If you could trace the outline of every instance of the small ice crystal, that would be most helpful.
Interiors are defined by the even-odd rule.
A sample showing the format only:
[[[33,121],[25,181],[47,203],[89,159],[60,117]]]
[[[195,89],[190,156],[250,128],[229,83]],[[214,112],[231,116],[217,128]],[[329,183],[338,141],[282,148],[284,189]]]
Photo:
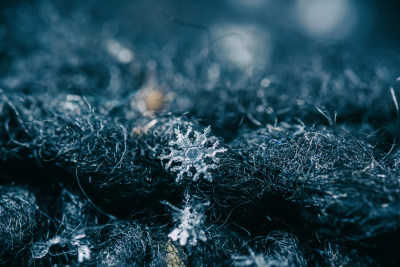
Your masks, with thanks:
[[[31,250],[32,257],[35,259],[39,259],[42,258],[47,255],[48,251],[49,253],[50,245],[46,242],[37,242],[33,244],[30,250]]]
[[[211,182],[212,181],[212,177],[208,170],[216,169],[219,159],[215,154],[225,152],[226,148],[217,148],[219,142],[215,136],[207,137],[210,132],[210,126],[205,129],[203,133],[200,133],[194,130],[194,141],[190,136],[192,129],[189,125],[186,134],[182,134],[179,129],[175,129],[175,133],[178,139],[169,142],[170,147],[176,147],[171,149],[169,156],[164,154],[159,157],[162,160],[169,159],[168,163],[165,165],[168,170],[174,162],[180,164],[171,168],[171,172],[178,172],[176,182],[180,182],[183,178],[185,173],[189,177],[193,177],[193,182],[199,179],[201,174],[203,174],[205,179]],[[212,160],[212,163],[206,161],[207,158]],[[213,144],[211,148],[207,143]],[[196,171],[193,173],[192,169]]]
[[[175,241],[179,240],[180,246],[185,246],[188,242],[192,246],[196,246],[199,239],[200,241],[206,241],[207,239],[205,232],[202,228],[206,217],[204,211],[205,206],[209,205],[209,202],[204,203],[188,201],[188,195],[184,209],[179,209],[175,207],[168,203],[175,211],[174,216],[174,220],[178,225],[173,231],[169,233],[168,237]]]
[[[63,238],[59,236],[56,236],[49,240],[45,242],[35,242],[30,249],[33,259],[39,259],[45,257],[49,252],[50,248],[54,245],[59,244],[63,247],[67,249],[65,253],[77,254],[78,262],[82,262],[86,260],[89,260],[91,256],[91,252],[87,244],[82,244],[83,240],[86,236],[83,232],[70,239]]]
[[[51,239],[46,242],[35,242],[32,246],[30,250],[31,250],[32,257],[37,259],[42,258],[48,254],[50,247],[54,245],[60,243],[61,240],[59,236],[57,236]]]
[[[89,260],[90,258],[90,254],[91,252],[88,246],[86,245],[82,245],[78,247],[78,262],[83,262],[85,260]]]

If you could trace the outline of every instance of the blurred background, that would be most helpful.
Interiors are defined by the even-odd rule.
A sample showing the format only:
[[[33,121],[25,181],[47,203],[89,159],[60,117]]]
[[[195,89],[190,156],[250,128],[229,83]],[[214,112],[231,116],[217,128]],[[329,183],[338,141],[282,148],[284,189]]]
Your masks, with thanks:
[[[287,114],[287,107],[299,104],[299,100],[321,106],[333,106],[332,111],[338,112],[338,121],[355,122],[365,122],[377,129],[393,119],[394,113],[389,87],[397,87],[400,29],[400,3],[395,0],[248,0],[194,1],[170,0],[126,1],[27,0],[23,1],[0,1],[0,87],[6,90],[15,90],[27,93],[64,93],[91,96],[109,111],[126,101],[130,103],[126,114],[147,114],[155,111],[179,114],[188,112],[217,130],[229,127],[234,130],[243,122],[243,116],[253,125],[260,126],[272,114],[278,119]],[[163,104],[148,105],[142,101],[148,95],[157,97]],[[212,106],[213,101],[223,106]],[[237,113],[245,113],[241,118]]]
[[[1,1],[0,36],[3,40],[14,32],[23,31],[26,35],[19,36],[24,40],[19,40],[27,45],[35,43],[35,36],[45,24],[56,25],[61,19],[69,19],[92,28],[86,34],[102,32],[110,38],[122,39],[131,44],[162,50],[168,54],[170,47],[180,42],[194,47],[212,50],[218,58],[238,67],[249,67],[264,68],[269,66],[276,54],[305,52],[311,44],[338,44],[351,45],[361,50],[373,48],[378,49],[396,49],[399,41],[400,19],[400,3],[395,0],[382,1],[376,0],[262,0],[180,1],[176,0],[162,1],[153,0],[145,1],[129,1],[125,0],[105,1],[83,1],[66,0],[60,1],[33,0],[29,1]],[[125,60],[132,59],[130,54]],[[86,31],[79,27],[78,31]],[[186,50],[181,45],[180,50]],[[65,38],[74,38],[72,35]],[[14,45],[20,45],[17,41]]]

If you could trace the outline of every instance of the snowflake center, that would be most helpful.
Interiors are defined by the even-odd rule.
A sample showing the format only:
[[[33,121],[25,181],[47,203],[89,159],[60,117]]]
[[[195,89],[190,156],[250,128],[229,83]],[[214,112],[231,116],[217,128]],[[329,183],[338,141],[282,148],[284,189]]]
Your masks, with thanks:
[[[185,155],[191,162],[198,161],[202,158],[203,154],[199,148],[197,147],[191,147],[186,150]]]

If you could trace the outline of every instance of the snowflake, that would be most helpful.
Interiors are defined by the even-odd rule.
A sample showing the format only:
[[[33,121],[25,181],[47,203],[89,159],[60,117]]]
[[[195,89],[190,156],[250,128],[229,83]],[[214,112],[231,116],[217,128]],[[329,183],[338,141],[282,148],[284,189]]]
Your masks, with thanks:
[[[190,136],[192,129],[189,125],[186,134],[182,134],[179,129],[175,129],[175,133],[177,136],[177,140],[168,142],[170,146],[176,146],[176,149],[172,149],[169,155],[162,155],[158,158],[162,160],[167,159],[169,160],[166,165],[166,169],[170,169],[172,162],[181,163],[180,165],[171,168],[172,172],[180,172],[177,174],[176,183],[182,180],[185,173],[189,177],[193,177],[193,182],[199,179],[201,174],[203,174],[205,179],[211,182],[212,181],[212,177],[208,170],[214,169],[218,168],[216,164],[220,161],[216,156],[217,153],[222,153],[227,150],[224,148],[217,148],[219,142],[215,136],[207,137],[211,130],[209,125],[202,134],[196,131],[194,133],[195,140],[193,142]],[[209,163],[204,160],[208,158],[211,159],[213,163]],[[207,143],[212,143],[212,147],[206,146]],[[191,169],[196,169],[194,174]]]
[[[173,231],[169,233],[168,237],[175,241],[179,240],[180,246],[185,246],[189,239],[189,244],[193,246],[197,245],[198,240],[207,241],[207,238],[205,232],[202,228],[204,224],[206,217],[204,213],[204,208],[209,205],[209,201],[205,203],[190,201],[187,194],[184,208],[180,209],[167,202],[163,202],[169,206],[175,211],[173,219],[179,224]]]

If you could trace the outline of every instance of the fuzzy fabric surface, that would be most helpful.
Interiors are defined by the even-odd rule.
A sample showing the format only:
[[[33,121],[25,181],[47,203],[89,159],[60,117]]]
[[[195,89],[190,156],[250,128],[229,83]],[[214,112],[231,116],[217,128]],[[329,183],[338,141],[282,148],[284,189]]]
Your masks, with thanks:
[[[399,110],[400,84],[398,18],[399,5],[394,1],[332,1],[158,1],[123,1],[27,0],[0,2],[0,264],[6,266],[316,266],[398,266],[400,262],[400,189]]]

